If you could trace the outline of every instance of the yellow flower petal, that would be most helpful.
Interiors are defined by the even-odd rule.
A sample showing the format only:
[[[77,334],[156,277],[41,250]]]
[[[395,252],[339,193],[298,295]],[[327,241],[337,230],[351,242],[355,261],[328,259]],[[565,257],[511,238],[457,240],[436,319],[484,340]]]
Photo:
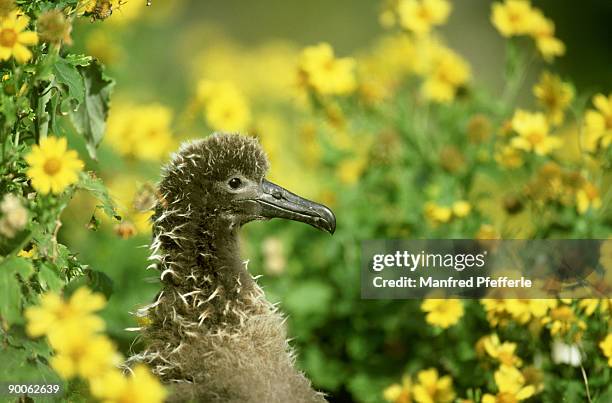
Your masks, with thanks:
[[[17,39],[19,43],[26,45],[34,45],[38,43],[38,37],[37,33],[30,31],[26,31],[28,32],[23,32],[19,33]]]

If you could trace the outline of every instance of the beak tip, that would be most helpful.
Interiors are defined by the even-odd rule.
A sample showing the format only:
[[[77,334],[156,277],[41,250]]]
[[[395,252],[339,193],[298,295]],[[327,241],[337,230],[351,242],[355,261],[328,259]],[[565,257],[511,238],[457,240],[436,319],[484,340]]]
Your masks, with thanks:
[[[324,229],[332,235],[335,233],[336,227],[336,218],[334,214],[329,208],[325,207],[324,208],[324,216],[323,220],[326,225],[325,226],[327,227]]]

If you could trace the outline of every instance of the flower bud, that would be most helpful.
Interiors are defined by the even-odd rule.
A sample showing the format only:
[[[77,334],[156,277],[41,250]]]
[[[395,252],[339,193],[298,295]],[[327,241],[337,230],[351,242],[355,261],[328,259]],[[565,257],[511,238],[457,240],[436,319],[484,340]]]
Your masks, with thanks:
[[[13,237],[24,228],[27,223],[28,216],[27,211],[23,206],[17,197],[11,194],[6,194],[0,204],[0,211],[2,214],[0,221],[0,234],[11,239]]]
[[[15,9],[15,1],[13,0],[0,0],[0,17],[5,17],[11,12]]]
[[[481,143],[485,141],[490,137],[492,130],[492,126],[490,121],[485,115],[481,114],[477,114],[470,119],[468,123],[467,130],[469,137],[470,142],[477,144]]]
[[[41,41],[56,45],[63,43],[70,45],[72,44],[72,40],[70,36],[72,30],[72,26],[70,22],[60,10],[50,10],[40,15],[37,21],[37,30]]]

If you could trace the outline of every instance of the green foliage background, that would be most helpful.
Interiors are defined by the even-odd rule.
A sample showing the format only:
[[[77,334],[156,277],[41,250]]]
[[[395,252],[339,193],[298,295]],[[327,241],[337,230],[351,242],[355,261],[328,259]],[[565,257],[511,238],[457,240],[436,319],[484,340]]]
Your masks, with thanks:
[[[505,66],[478,55],[475,64],[483,72],[483,85],[475,84],[453,104],[422,106],[413,98],[418,84],[408,78],[388,101],[372,108],[355,97],[335,100],[342,112],[342,124],[354,144],[376,143],[367,153],[366,164],[355,184],[340,181],[338,172],[341,162],[359,153],[359,148],[347,151],[333,142],[337,132],[323,103],[307,113],[272,99],[250,98],[254,113],[272,113],[286,120],[286,130],[278,140],[282,158],[273,162],[272,175],[288,188],[332,204],[338,220],[338,232],[331,237],[294,222],[253,223],[244,228],[244,253],[253,274],[265,274],[261,281],[270,300],[278,301],[288,316],[289,332],[299,353],[299,363],[317,387],[329,393],[331,401],[381,402],[383,389],[406,373],[433,366],[453,376],[455,388],[463,396],[469,389],[495,390],[490,371],[477,359],[474,347],[479,337],[491,331],[479,302],[466,302],[466,312],[459,325],[443,331],[426,324],[418,301],[364,301],[359,296],[359,242],[365,239],[410,237],[473,238],[482,224],[495,224],[503,237],[603,238],[611,236],[610,193],[610,150],[597,156],[603,208],[581,216],[572,208],[552,203],[544,207],[544,217],[535,209],[516,216],[505,211],[499,193],[509,189],[516,195],[545,161],[536,157],[520,170],[509,172],[499,168],[493,159],[480,161],[479,154],[493,154],[495,142],[477,146],[467,140],[466,127],[474,114],[488,115],[494,128],[500,127],[518,105],[530,103],[527,84],[509,99],[497,96],[495,88],[517,79],[514,69],[522,60],[510,57]],[[162,102],[175,110],[174,131],[177,140],[206,136],[211,130],[202,119],[182,116],[194,94],[197,65],[208,60],[197,55],[214,46],[256,48],[282,31],[286,39],[302,45],[324,40],[334,43],[336,34],[341,53],[369,48],[378,32],[376,17],[377,7],[367,2],[303,5],[317,16],[307,20],[315,27],[319,19],[326,33],[292,32],[291,25],[303,11],[297,4],[286,9],[287,16],[275,14],[275,1],[257,8],[279,20],[278,31],[256,21],[242,5],[186,1],[166,2],[159,0],[137,18],[122,23],[90,22],[85,17],[74,24],[73,47],[59,53],[41,49],[34,64],[16,70],[2,63],[0,71],[18,71],[0,94],[3,153],[0,193],[15,192],[26,199],[33,218],[24,232],[1,248],[6,258],[0,262],[0,315],[3,319],[1,380],[57,379],[45,363],[51,353],[44,342],[27,339],[23,330],[22,307],[35,303],[42,290],[72,290],[83,283],[111,297],[104,313],[109,334],[125,354],[141,348],[126,328],[138,326],[129,312],[152,300],[157,290],[155,273],[147,272],[147,233],[122,240],[113,230],[114,223],[101,215],[117,215],[103,183],[127,174],[155,182],[162,161],[144,162],[120,156],[103,138],[109,93],[115,87],[111,109],[126,99],[133,103]],[[29,199],[23,157],[30,145],[49,133],[64,133],[95,176],[84,173],[78,186],[57,198]],[[532,401],[583,401],[587,398],[580,369],[552,364],[549,356],[551,340],[546,332],[536,337],[516,324],[504,330],[505,338],[519,343],[518,355],[527,361],[540,360],[546,374],[545,390]],[[583,348],[593,401],[606,402],[612,394],[611,372],[596,344],[610,329],[609,316],[591,317]],[[423,204],[442,192],[442,203],[464,198],[479,206],[468,218],[435,227],[423,217]],[[308,165],[298,133],[305,120],[313,127],[321,158],[313,167]],[[599,87],[583,79],[584,94],[576,100],[571,113],[578,122],[593,93],[610,91],[610,76],[602,76]],[[450,144],[466,156],[465,170],[450,173],[440,162],[439,151]],[[282,273],[270,272],[263,244],[270,239],[280,240],[285,263]],[[470,30],[469,22],[479,18],[487,22],[488,4],[481,3],[479,11],[465,7],[448,29]],[[75,7],[76,1],[45,1],[17,2],[32,16],[48,8]],[[39,250],[55,251],[54,258],[29,260],[15,255],[32,241]],[[580,169],[580,163],[560,155],[553,157],[569,169]],[[18,89],[26,84],[30,89],[22,98],[7,91],[9,84]],[[501,53],[505,45],[486,40],[483,49],[498,46]],[[108,65],[106,71],[98,61],[80,54],[93,54]],[[527,75],[532,78],[542,66],[532,66]],[[91,225],[93,216],[103,220],[101,226]],[[54,239],[59,213],[63,224]],[[495,76],[507,66],[503,81]],[[574,66],[561,63],[568,75]],[[254,124],[251,132],[265,137]],[[17,131],[21,137],[12,147]]]

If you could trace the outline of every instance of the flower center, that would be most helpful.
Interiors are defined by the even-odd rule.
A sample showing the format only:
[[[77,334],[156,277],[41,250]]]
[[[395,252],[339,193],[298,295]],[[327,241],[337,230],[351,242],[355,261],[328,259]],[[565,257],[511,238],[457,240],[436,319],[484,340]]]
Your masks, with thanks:
[[[5,47],[12,48],[15,44],[17,41],[17,33],[12,29],[2,29],[0,32],[0,46]]]
[[[61,161],[57,158],[53,157],[46,160],[43,167],[44,172],[49,175],[52,176],[56,174],[60,171],[61,167]]]
[[[509,20],[511,24],[517,24],[520,22],[521,18],[521,14],[517,12],[510,12],[508,15],[508,20]]]
[[[587,196],[589,200],[593,200],[597,198],[599,195],[596,187],[590,184],[587,184],[584,188],[585,193]]]
[[[571,308],[567,307],[560,307],[551,312],[551,316],[554,320],[558,320],[568,322],[572,320],[573,320],[574,316],[572,311]]]
[[[544,95],[543,100],[543,102],[549,109],[554,110],[559,108],[560,101],[560,97],[551,90],[551,91]]]
[[[323,63],[323,69],[327,72],[331,72],[334,70],[335,66],[335,60],[332,58]]]
[[[426,7],[420,7],[417,14],[418,14],[418,17],[424,21],[428,21],[432,19],[431,17],[431,13],[430,13],[428,8]]]
[[[448,315],[450,312],[450,310],[448,306],[444,305],[439,305],[437,309],[439,315]],[[443,212],[440,213],[443,214]]]
[[[533,145],[535,145],[539,144],[543,141],[545,136],[540,132],[538,131],[534,131],[530,133],[527,136],[528,141]]]
[[[514,394],[506,392],[504,392],[497,395],[497,402],[500,403],[517,403],[518,399],[514,396]]]

